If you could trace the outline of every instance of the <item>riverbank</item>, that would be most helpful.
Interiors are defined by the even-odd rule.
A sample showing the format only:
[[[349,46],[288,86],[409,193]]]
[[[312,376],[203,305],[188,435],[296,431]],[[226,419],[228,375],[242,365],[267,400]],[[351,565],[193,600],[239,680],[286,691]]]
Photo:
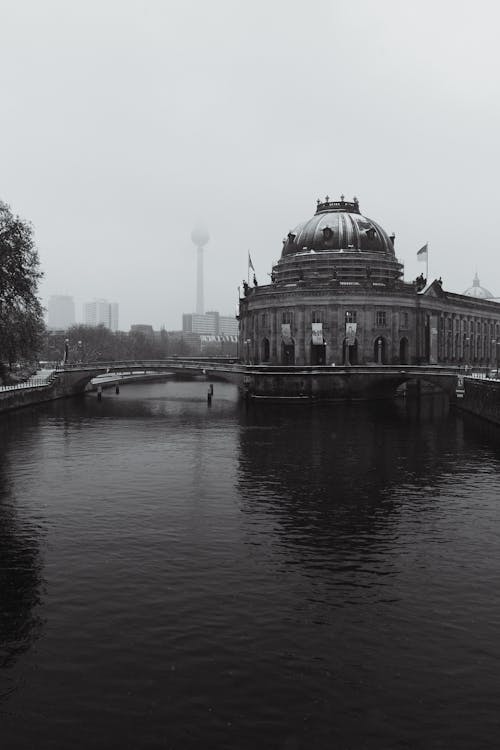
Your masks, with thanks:
[[[73,395],[73,391],[68,392],[68,384],[61,380],[58,375],[54,375],[46,379],[41,379],[37,384],[36,379],[27,383],[21,383],[14,386],[9,386],[4,389],[0,390],[0,413],[30,406],[34,406],[68,396]]]
[[[475,415],[495,424],[500,425],[500,380],[498,379],[465,377],[463,385],[464,389],[463,398],[457,400],[456,405],[457,408]]]
[[[48,371],[44,370],[41,377],[36,377],[22,383],[0,389],[0,413],[30,407],[63,398],[67,398],[82,394],[88,391],[96,391],[99,385],[104,389],[135,382],[155,382],[164,380],[173,376],[169,373],[145,373],[126,375],[111,373],[96,377],[86,386],[82,387],[81,383],[82,377],[80,373]]]

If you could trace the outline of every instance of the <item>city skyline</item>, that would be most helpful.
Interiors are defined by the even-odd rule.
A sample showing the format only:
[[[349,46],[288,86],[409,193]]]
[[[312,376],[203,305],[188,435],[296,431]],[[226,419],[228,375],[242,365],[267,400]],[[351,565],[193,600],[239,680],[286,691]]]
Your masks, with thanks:
[[[396,238],[396,251],[409,281],[421,272],[415,252],[428,242],[430,276],[443,279],[445,288],[459,292],[469,286],[476,270],[493,293],[500,293],[500,270],[496,259],[498,190],[496,178],[497,128],[500,112],[497,91],[496,5],[483,1],[481,14],[470,4],[451,2],[408,4],[387,0],[379,2],[254,3],[249,5],[221,1],[137,4],[131,0],[66,4],[25,0],[4,8],[0,56],[9,75],[3,84],[2,199],[33,225],[44,275],[40,290],[42,299],[65,289],[80,303],[93,296],[120,300],[124,328],[143,319],[156,327],[180,325],[182,313],[196,310],[196,258],[190,234],[198,222],[209,226],[211,238],[204,266],[205,308],[235,314],[238,286],[246,275],[248,250],[262,285],[281,251],[283,237],[309,215],[311,203],[325,195],[358,197],[368,217],[376,217]]]
[[[101,301],[108,302],[100,298],[94,298],[90,301],[83,298],[77,299],[72,295],[51,294],[45,302],[45,316],[48,328],[64,328],[76,324],[86,324],[86,316],[85,309],[86,305]],[[50,308],[51,300],[60,298],[66,300],[72,300],[74,311],[74,317],[71,323],[61,325],[51,325],[50,320]],[[191,316],[199,315],[195,312],[187,312],[183,311],[180,316],[180,320],[175,320],[171,321],[172,324],[165,322],[158,325],[154,325],[150,322],[144,319],[132,320],[129,325],[120,324],[118,330],[126,331],[136,326],[146,325],[151,326],[156,330],[162,329],[176,331],[181,331],[183,327],[183,319],[186,315]],[[236,322],[236,317],[229,314],[225,314],[218,310],[208,311],[205,315],[215,315],[219,316],[225,320],[234,319]],[[122,307],[119,302],[115,302],[118,306],[120,313],[120,319],[122,314]],[[124,314],[128,317],[126,310]]]

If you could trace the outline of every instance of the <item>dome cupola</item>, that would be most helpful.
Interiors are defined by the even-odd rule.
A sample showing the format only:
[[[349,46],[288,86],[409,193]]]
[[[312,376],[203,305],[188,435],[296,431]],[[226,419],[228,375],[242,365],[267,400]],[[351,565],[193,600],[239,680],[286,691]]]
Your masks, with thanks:
[[[300,224],[288,234],[284,241],[282,257],[308,251],[321,252],[359,251],[371,253],[375,252],[387,254],[394,258],[394,235],[389,236],[379,224],[361,214],[358,200],[355,196],[352,201],[345,201],[343,194],[339,201],[332,201],[328,195],[323,201],[318,200],[314,216],[307,221]]]
[[[376,222],[361,213],[357,197],[348,202],[342,194],[339,200],[332,200],[328,195],[322,200],[317,200],[315,213],[310,219],[297,225],[284,239],[281,257],[273,269],[273,277],[276,283],[325,283],[333,280],[342,283],[358,283],[369,281],[373,284],[386,284],[402,277],[402,267],[395,255],[394,247],[395,235],[390,235]]]
[[[477,271],[473,280],[473,285],[465,290],[463,293],[466,296],[474,297],[480,299],[491,299],[495,296],[488,290],[480,285],[480,281],[477,273]]]

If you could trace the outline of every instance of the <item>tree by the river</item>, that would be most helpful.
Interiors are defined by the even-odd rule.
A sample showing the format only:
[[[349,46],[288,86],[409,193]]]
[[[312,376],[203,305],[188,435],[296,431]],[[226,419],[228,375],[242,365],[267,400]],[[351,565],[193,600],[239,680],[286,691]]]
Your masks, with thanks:
[[[68,359],[71,364],[82,361],[94,361],[152,359],[161,359],[168,353],[168,342],[164,331],[156,341],[154,337],[145,336],[142,332],[133,331],[129,333],[121,332],[113,332],[103,325],[93,326],[78,324],[69,328],[63,333],[49,335],[42,351],[42,358],[54,361],[62,358],[66,339],[68,344]]]
[[[34,359],[39,349],[44,328],[42,306],[37,296],[38,283],[42,276],[39,265],[39,260],[34,241],[32,226],[13,214],[9,206],[0,200],[0,363],[7,363],[11,369],[13,363],[21,360],[29,361]]]

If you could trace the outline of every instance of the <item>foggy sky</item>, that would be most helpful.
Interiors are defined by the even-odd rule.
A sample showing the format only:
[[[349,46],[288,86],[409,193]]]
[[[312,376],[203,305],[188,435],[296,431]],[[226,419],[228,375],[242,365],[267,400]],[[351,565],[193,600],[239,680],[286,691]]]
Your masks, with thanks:
[[[500,296],[500,271],[498,238],[500,105],[498,24],[500,13],[494,1],[308,0],[252,0],[1,0],[0,69],[1,84],[0,198],[33,224],[45,277],[40,290],[44,304],[50,294],[73,294],[80,320],[82,303],[98,296],[120,304],[120,329],[127,330],[133,322],[180,329],[182,312],[194,312],[196,252],[189,236],[194,225],[202,220],[212,235],[205,254],[205,308],[235,314],[238,286],[246,274],[249,248],[260,284],[265,282],[289,229],[313,215],[317,197],[358,196],[362,212],[396,235],[396,255],[405,263],[405,279],[412,279],[425,268],[416,262],[416,251],[428,240],[431,278],[442,276],[445,289],[461,292],[471,284],[476,268],[483,284]]]

